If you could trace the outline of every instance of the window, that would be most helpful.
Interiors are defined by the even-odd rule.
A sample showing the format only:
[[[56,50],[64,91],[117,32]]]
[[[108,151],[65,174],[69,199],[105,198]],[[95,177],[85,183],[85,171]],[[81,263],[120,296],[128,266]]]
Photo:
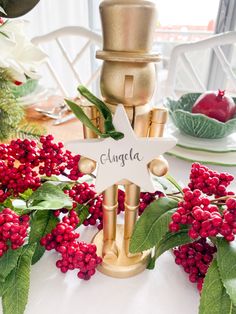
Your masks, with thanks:
[[[162,54],[162,61],[159,65],[159,70],[158,72],[160,84],[164,83],[167,76],[168,63],[172,49],[176,45],[184,42],[201,40],[214,34],[231,30],[236,30],[236,0],[180,0],[176,1],[170,0],[156,0],[158,11],[158,17],[153,50]],[[225,84],[225,77],[214,55],[209,49],[204,55],[199,58],[199,54],[193,54],[193,64],[196,60],[199,74],[208,87],[214,89]],[[96,31],[100,32],[101,30],[98,6],[101,1],[97,0],[93,0],[90,9],[90,26]],[[229,50],[227,54],[232,65],[236,73],[236,48],[230,47],[226,48]],[[189,82],[183,75],[182,86],[187,86]],[[163,97],[160,90],[159,98]],[[227,87],[232,91],[232,85]]]

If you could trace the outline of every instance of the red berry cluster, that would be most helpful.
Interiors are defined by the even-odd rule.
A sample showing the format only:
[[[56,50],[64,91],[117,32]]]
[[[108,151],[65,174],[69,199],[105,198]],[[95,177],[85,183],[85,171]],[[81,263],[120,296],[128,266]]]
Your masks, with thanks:
[[[235,239],[236,229],[236,201],[233,192],[228,192],[226,189],[234,178],[233,176],[227,173],[218,173],[198,163],[194,163],[192,166],[190,178],[189,188],[183,189],[183,201],[179,202],[177,211],[172,216],[172,220],[169,226],[170,231],[175,232],[179,231],[180,224],[190,225],[189,236],[193,239],[197,239],[199,236],[203,238],[215,236],[219,234],[223,236],[228,241],[232,241]],[[225,208],[222,215],[217,205],[219,201],[222,201]],[[214,195],[217,199],[211,200],[203,195],[204,194],[210,196]],[[212,201],[215,205],[211,204]]]
[[[0,202],[4,202],[5,199],[11,195],[16,196],[20,193],[22,193],[29,188],[35,191],[40,185],[40,178],[38,177],[38,173],[31,168],[30,164],[26,163],[27,164],[22,164],[17,167],[15,167],[13,162],[8,162],[7,165],[4,161],[0,161]]]
[[[179,202],[177,211],[172,215],[172,221],[169,226],[171,232],[176,232],[180,229],[180,224],[187,224],[192,226],[189,230],[189,236],[193,239],[197,239],[199,236],[205,238],[211,236],[216,236],[220,232],[220,228],[222,224],[222,217],[217,206],[215,205],[211,205],[209,199],[202,196],[200,190],[196,190],[192,191],[188,188],[183,189],[184,194],[183,197],[183,201]]]
[[[27,235],[27,230],[29,226],[29,217],[28,215],[20,216],[15,213],[15,212],[8,208],[5,208],[0,214],[0,258],[8,249],[10,243],[12,249],[15,250],[22,246],[24,243],[25,239]]]
[[[13,141],[9,144],[0,144],[0,202],[4,202],[5,199],[11,195],[17,196],[18,194],[23,192],[29,188],[36,190],[40,185],[40,179],[38,176],[37,172],[31,169],[36,166],[35,159],[33,152],[35,148],[35,143],[33,140],[31,144],[28,140],[24,140],[25,145],[21,145],[22,140],[16,140],[18,141]],[[23,150],[27,148],[28,149],[27,153]]]
[[[36,141],[27,139],[21,140],[22,139],[13,140],[8,144],[0,144],[0,202],[4,202],[5,199],[11,195],[17,196],[20,193],[22,193],[29,188],[35,190],[41,185],[39,174],[49,176],[63,174],[73,180],[76,180],[83,175],[79,171],[78,167],[79,155],[73,156],[70,151],[65,151],[62,143],[54,144],[52,134],[45,137],[43,135],[40,139],[42,147],[38,147]]]
[[[197,163],[192,164],[192,165],[190,177],[190,181],[189,186],[191,190],[198,189],[208,196],[214,195],[217,197],[224,196],[228,194],[229,194],[226,189],[229,185],[234,179],[234,178],[231,174],[225,173],[220,173],[211,170],[205,166],[202,165],[198,163]]]
[[[162,197],[164,194],[162,192],[156,191],[155,193],[141,192],[140,195],[140,202],[139,211],[139,215],[143,215],[142,214],[148,205],[150,205],[157,197]]]
[[[53,135],[49,135],[45,137],[43,135],[40,139],[42,146],[42,147],[40,151],[40,162],[42,163],[39,168],[39,172],[42,176],[44,174],[49,177],[53,175],[60,175],[65,169],[65,162],[67,161],[67,157],[64,153],[62,149],[64,146],[61,142],[57,143],[53,143]]]
[[[76,227],[79,221],[77,214],[74,210],[71,210],[68,215],[64,216],[62,220],[62,222],[58,223],[54,229],[51,232],[41,239],[41,243],[44,247],[45,245],[46,250],[50,250],[55,249],[57,252],[62,253],[66,252],[67,248],[68,245],[79,237],[79,234],[74,232],[74,230]]]
[[[121,214],[119,213],[124,212],[125,208],[125,192],[123,190],[119,189],[118,192],[118,203],[117,214]]]
[[[86,182],[83,183],[74,185],[71,190],[64,191],[77,203],[82,204],[83,204],[89,201],[90,200],[94,199],[96,192],[93,184],[89,184]]]
[[[69,195],[74,201],[73,207],[75,208],[78,204],[83,205],[81,204],[86,204],[88,207],[89,215],[86,220],[82,223],[86,226],[91,225],[96,225],[97,222],[99,222],[98,228],[101,229],[102,215],[103,217],[102,210],[102,195],[96,195],[96,192],[93,184],[89,184],[86,182],[83,183],[74,185],[71,190],[66,190],[65,193]]]
[[[44,174],[49,177],[53,175],[58,175],[63,174],[69,177],[70,179],[75,180],[82,176],[78,168],[78,163],[80,159],[79,155],[74,156],[68,151],[63,151],[64,147],[63,143],[59,142],[57,144],[53,142],[54,139],[52,135],[45,136],[41,136],[40,140],[42,147],[39,152],[40,163],[39,172],[42,176]],[[69,170],[69,173],[66,172],[66,169]]]
[[[66,169],[69,170],[67,177],[72,180],[79,180],[77,179],[83,176],[83,174],[79,171],[78,164],[80,159],[80,155],[77,155],[73,156],[70,151],[66,151],[67,157]]]
[[[56,227],[51,232],[41,239],[41,244],[48,250],[54,249],[61,254],[61,259],[56,262],[56,266],[64,273],[70,270],[79,269],[78,276],[81,279],[88,280],[91,276],[95,274],[95,268],[102,262],[101,258],[97,256],[96,251],[96,246],[92,244],[87,244],[83,242],[78,242],[77,240],[80,235],[74,231],[79,221],[77,213],[73,210],[71,210],[68,215],[63,217],[62,222],[58,223]]]
[[[173,250],[175,257],[175,263],[182,266],[185,272],[189,274],[189,280],[193,283],[197,283],[197,287],[200,293],[201,292],[204,279],[210,264],[213,259],[214,254],[216,251],[216,247],[208,243],[204,237],[199,240],[189,244],[183,245]]]
[[[236,199],[230,198],[226,200],[226,207],[223,212],[223,221],[220,230],[221,235],[223,235],[228,241],[232,241],[235,239],[236,229]]]
[[[56,262],[56,266],[61,269],[63,273],[69,270],[79,269],[77,276],[81,279],[88,280],[94,275],[96,271],[96,267],[102,262],[101,258],[97,256],[96,251],[96,246],[93,244],[87,244],[83,242],[74,242],[73,245],[70,245],[65,253],[62,254],[62,258]]]
[[[23,164],[28,163],[29,163],[34,167],[39,165],[39,150],[38,150],[36,141],[32,140],[25,139],[25,140],[18,139],[16,140],[12,140],[9,146],[9,150],[8,154],[9,154],[16,160]]]

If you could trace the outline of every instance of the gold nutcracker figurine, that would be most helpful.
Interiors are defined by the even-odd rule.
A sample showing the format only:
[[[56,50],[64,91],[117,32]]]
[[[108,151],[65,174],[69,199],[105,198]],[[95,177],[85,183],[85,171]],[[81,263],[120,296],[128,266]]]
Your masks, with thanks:
[[[162,137],[168,114],[165,109],[151,109],[148,104],[154,92],[155,86],[155,62],[159,61],[159,56],[151,53],[154,32],[156,25],[156,7],[151,1],[135,0],[104,0],[100,6],[100,10],[104,43],[102,52],[98,50],[96,58],[104,60],[101,75],[101,92],[104,100],[113,113],[119,103],[123,105],[134,131],[138,137]],[[148,260],[149,252],[134,255],[129,253],[129,242],[136,222],[140,195],[140,187],[126,180],[122,180],[103,192],[103,230],[94,237],[94,242],[103,258],[103,263],[99,269],[104,273],[116,277],[127,277],[135,275],[145,269]],[[126,192],[124,225],[117,225],[118,185],[123,185]],[[148,165],[151,173],[157,176],[164,176],[168,170],[168,165],[165,159],[159,156]],[[96,166],[95,162],[82,157],[79,166],[81,171],[85,173],[92,173]],[[87,107],[86,112],[97,126],[102,124],[95,107]],[[97,137],[92,131],[84,127],[84,138],[92,138]]]

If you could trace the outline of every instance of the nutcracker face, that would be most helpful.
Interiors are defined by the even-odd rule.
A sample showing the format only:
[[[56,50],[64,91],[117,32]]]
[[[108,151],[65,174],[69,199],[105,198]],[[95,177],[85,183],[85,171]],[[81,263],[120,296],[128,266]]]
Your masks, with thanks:
[[[122,104],[126,106],[138,106],[143,105],[149,102],[154,92],[155,86],[155,67],[153,63],[132,63],[108,61],[104,61],[101,73],[101,92],[104,99],[107,103],[114,104]]]
[[[155,67],[152,62],[157,60],[156,58],[152,59],[150,55],[156,23],[157,12],[154,3],[150,1],[134,0],[106,0],[101,3],[100,8],[103,36],[103,52],[97,55],[97,57],[104,60],[101,76],[101,91],[105,101],[111,104],[122,104],[126,106],[139,106],[144,105],[149,102],[154,92],[155,86]]]

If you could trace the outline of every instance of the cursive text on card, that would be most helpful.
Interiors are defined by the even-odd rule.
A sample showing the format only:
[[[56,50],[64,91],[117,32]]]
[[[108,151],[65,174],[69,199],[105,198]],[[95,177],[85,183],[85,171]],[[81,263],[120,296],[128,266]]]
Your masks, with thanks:
[[[101,164],[105,165],[107,163],[117,163],[122,167],[124,167],[126,165],[126,161],[139,161],[139,162],[144,158],[142,157],[141,157],[139,152],[134,152],[133,148],[129,148],[131,149],[126,153],[118,154],[114,154],[112,153],[110,148],[109,147],[108,151],[100,156],[100,160]]]

